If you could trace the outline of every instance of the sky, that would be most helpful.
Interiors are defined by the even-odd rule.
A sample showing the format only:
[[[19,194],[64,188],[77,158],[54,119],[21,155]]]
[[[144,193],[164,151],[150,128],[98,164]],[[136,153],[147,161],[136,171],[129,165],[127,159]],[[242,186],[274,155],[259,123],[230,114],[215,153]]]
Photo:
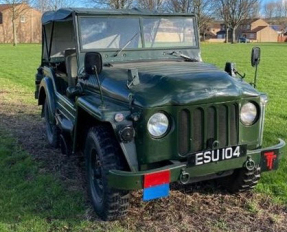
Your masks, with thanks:
[[[87,5],[82,2],[84,1],[76,1],[75,6],[78,7],[84,7]],[[264,4],[268,2],[276,1],[278,0],[261,0],[262,4]],[[287,0],[281,0],[283,1],[287,1]]]
[[[73,7],[92,7],[90,3],[88,6],[86,2],[85,4],[86,1],[85,0],[81,0],[79,1],[75,1],[75,4],[74,2]],[[279,1],[277,0],[261,0],[261,5],[265,4],[266,3],[270,2]],[[281,0],[283,1],[287,1],[287,0]]]

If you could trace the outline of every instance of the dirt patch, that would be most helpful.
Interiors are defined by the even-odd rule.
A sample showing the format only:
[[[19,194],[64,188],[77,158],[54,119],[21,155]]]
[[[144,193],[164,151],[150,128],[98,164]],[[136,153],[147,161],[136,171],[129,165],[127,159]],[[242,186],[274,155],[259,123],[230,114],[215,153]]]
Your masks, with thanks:
[[[272,199],[264,195],[253,193],[248,193],[236,195],[230,195],[221,191],[219,192],[212,182],[201,185],[192,185],[180,188],[176,187],[176,190],[171,191],[171,197],[146,203],[141,201],[141,191],[132,193],[131,205],[127,219],[120,222],[119,223],[128,230],[135,231],[244,231],[287,231],[287,212],[285,207],[272,203]],[[40,171],[51,173],[61,179],[67,188],[72,190],[79,189],[85,193],[84,175],[83,172],[83,164],[81,156],[76,156],[68,158],[60,153],[60,151],[51,148],[46,141],[43,121],[40,117],[41,112],[41,108],[36,105],[26,103],[21,100],[21,94],[17,94],[7,91],[0,93],[0,128],[10,132],[18,141],[22,148],[30,153],[40,164]],[[83,219],[96,220],[95,216],[87,202],[87,213],[83,215]],[[31,93],[31,100],[33,96]]]

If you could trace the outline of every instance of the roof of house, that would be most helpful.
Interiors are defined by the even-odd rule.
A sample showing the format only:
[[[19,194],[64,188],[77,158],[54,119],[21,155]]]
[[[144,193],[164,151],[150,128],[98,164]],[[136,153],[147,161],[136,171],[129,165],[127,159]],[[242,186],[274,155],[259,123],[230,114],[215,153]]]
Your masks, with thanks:
[[[252,19],[246,19],[241,22],[242,25],[249,24],[251,24],[256,21],[260,19],[261,18],[254,18]]]
[[[11,5],[9,4],[0,4],[0,12],[5,10],[11,8]]]
[[[222,21],[214,20],[210,23],[210,27],[213,28],[221,28],[221,25],[225,23]]]
[[[224,30],[222,30],[216,33],[217,34],[219,35],[220,34],[226,34],[226,31]]]
[[[267,27],[268,26],[259,26],[257,27],[252,30],[245,30],[241,32],[243,33],[256,33]]]
[[[0,4],[0,12],[1,12],[8,9],[12,8],[13,4],[4,4]],[[16,5],[22,5],[20,3],[18,4],[14,4],[14,5],[18,6]],[[21,3],[24,4],[26,3]]]
[[[280,25],[270,25],[270,27],[274,30],[278,32],[280,32],[284,30],[284,27]]]
[[[256,33],[267,27],[268,26],[259,26],[255,28],[250,32]]]

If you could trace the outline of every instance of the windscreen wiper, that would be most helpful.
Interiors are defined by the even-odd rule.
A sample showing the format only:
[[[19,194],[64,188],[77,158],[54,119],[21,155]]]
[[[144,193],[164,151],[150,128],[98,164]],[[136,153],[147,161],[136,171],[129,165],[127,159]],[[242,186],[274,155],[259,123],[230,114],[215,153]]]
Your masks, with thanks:
[[[114,57],[117,57],[132,41],[139,33],[140,32],[138,32],[121,48],[121,49],[115,53]]]
[[[174,51],[168,54],[183,58],[185,61],[192,62],[198,62],[198,60],[190,57],[181,53],[177,52],[178,51]]]

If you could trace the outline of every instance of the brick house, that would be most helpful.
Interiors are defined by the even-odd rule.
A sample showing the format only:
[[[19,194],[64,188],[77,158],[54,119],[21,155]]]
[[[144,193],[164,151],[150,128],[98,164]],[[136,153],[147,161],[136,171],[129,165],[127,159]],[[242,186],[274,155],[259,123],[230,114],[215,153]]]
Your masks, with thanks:
[[[278,35],[279,35],[277,31],[265,21],[262,19],[258,18],[256,19],[248,20],[244,20],[241,24],[237,31],[238,38],[240,37],[244,37],[249,39],[253,42],[278,42]]]
[[[259,18],[254,18],[256,19],[248,19],[243,21],[236,31],[236,39],[240,39],[238,38],[243,37],[250,39],[251,42],[278,42],[278,39],[279,35],[277,31],[265,21],[264,20]],[[217,34],[217,39],[221,39],[225,38],[226,32],[225,28],[225,24],[221,24],[221,29]],[[231,39],[232,33],[231,35],[232,30],[229,30],[229,41],[231,41]]]
[[[13,43],[13,26],[12,22],[13,12],[15,16],[15,27],[17,38],[17,42],[22,43],[40,43],[42,38],[41,27],[41,20],[42,14],[38,11],[31,7],[26,4],[18,4],[14,5],[6,4],[0,4],[0,43]]]
[[[220,31],[221,27],[221,22],[219,21],[214,21],[210,23],[209,24],[207,28],[206,28],[205,32],[206,36],[205,34],[206,39],[216,39],[217,37],[217,33]]]

